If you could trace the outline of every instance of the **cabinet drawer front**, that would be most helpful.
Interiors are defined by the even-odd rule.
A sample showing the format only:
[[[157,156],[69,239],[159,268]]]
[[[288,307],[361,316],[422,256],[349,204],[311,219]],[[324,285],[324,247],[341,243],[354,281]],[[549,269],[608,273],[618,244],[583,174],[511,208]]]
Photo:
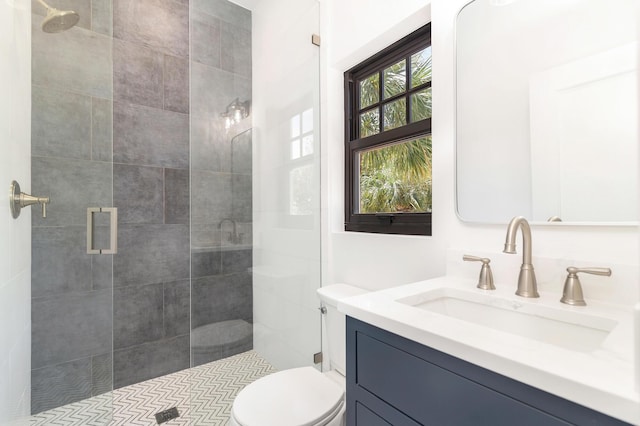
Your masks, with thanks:
[[[390,423],[389,423],[375,413],[370,410],[366,407],[361,404],[356,403],[356,422],[358,426],[394,426]]]
[[[420,423],[428,425],[463,425],[522,426],[567,425],[568,423],[440,367],[360,332],[356,332],[356,382],[357,386],[373,394],[413,419],[421,419]]]

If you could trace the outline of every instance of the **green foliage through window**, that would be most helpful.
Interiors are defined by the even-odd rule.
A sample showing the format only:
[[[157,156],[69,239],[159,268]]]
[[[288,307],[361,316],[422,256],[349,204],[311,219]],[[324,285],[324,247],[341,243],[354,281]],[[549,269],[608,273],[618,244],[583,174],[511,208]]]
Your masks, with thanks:
[[[380,212],[399,213],[407,213],[430,212],[432,207],[431,174],[431,157],[432,145],[430,136],[362,152],[360,156],[360,213],[376,213]]]

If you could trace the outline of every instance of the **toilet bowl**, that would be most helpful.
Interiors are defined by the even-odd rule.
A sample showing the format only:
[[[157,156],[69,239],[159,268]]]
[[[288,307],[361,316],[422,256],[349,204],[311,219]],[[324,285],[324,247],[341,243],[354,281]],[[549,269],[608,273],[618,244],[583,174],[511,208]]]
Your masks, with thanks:
[[[330,369],[323,374],[313,367],[303,367],[280,371],[261,378],[247,386],[239,392],[234,401],[229,423],[230,426],[343,426],[345,422],[345,357],[346,353],[345,336],[345,316],[337,311],[337,304],[339,300],[367,292],[365,290],[343,284],[334,284],[318,289],[318,294],[326,311],[323,319],[327,335]]]

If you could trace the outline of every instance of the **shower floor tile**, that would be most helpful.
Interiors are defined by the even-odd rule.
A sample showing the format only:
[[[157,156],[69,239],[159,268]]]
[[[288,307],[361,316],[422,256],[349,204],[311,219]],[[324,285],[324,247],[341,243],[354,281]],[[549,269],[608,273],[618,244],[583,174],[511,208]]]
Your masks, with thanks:
[[[162,424],[169,426],[186,425],[200,426],[211,425],[227,425],[234,397],[242,388],[259,378],[276,370],[252,350],[244,353],[189,369],[118,389],[108,393],[34,415],[30,420],[31,426],[150,426],[157,425],[155,413],[174,407],[178,409],[180,417]]]

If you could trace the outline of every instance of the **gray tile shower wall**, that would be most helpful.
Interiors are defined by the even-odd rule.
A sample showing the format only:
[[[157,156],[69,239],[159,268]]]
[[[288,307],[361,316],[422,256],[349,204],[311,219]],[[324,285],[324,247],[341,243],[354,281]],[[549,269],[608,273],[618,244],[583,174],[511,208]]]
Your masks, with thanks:
[[[39,29],[45,12],[37,0],[32,0],[32,193],[51,197],[47,219],[32,214],[32,413],[36,413],[191,366],[190,328],[216,324],[223,342],[210,342],[215,349],[209,353],[200,346],[197,359],[208,361],[252,349],[250,327],[238,326],[252,323],[251,232],[251,117],[227,129],[220,115],[234,99],[251,101],[251,12],[225,0],[51,0],[55,7],[77,10],[82,18],[76,27],[58,34],[45,34]],[[113,256],[86,255],[86,207],[113,206],[118,208],[118,253]]]
[[[235,99],[243,102],[251,100],[251,16],[248,11],[224,0],[191,0],[191,172],[191,267],[192,281],[191,290],[192,364],[197,365],[252,349],[251,324],[253,320],[251,267],[252,263],[251,234],[252,211],[250,118],[226,128],[222,114]]]
[[[118,207],[119,237],[119,251],[113,262],[114,309],[113,360],[114,388],[153,378],[189,367],[189,328],[183,324],[189,319],[190,277],[189,194],[188,190],[189,150],[189,4],[184,2],[169,0],[113,0],[113,70],[114,76],[113,139],[114,205]],[[167,194],[167,190],[174,190],[180,194]]]

